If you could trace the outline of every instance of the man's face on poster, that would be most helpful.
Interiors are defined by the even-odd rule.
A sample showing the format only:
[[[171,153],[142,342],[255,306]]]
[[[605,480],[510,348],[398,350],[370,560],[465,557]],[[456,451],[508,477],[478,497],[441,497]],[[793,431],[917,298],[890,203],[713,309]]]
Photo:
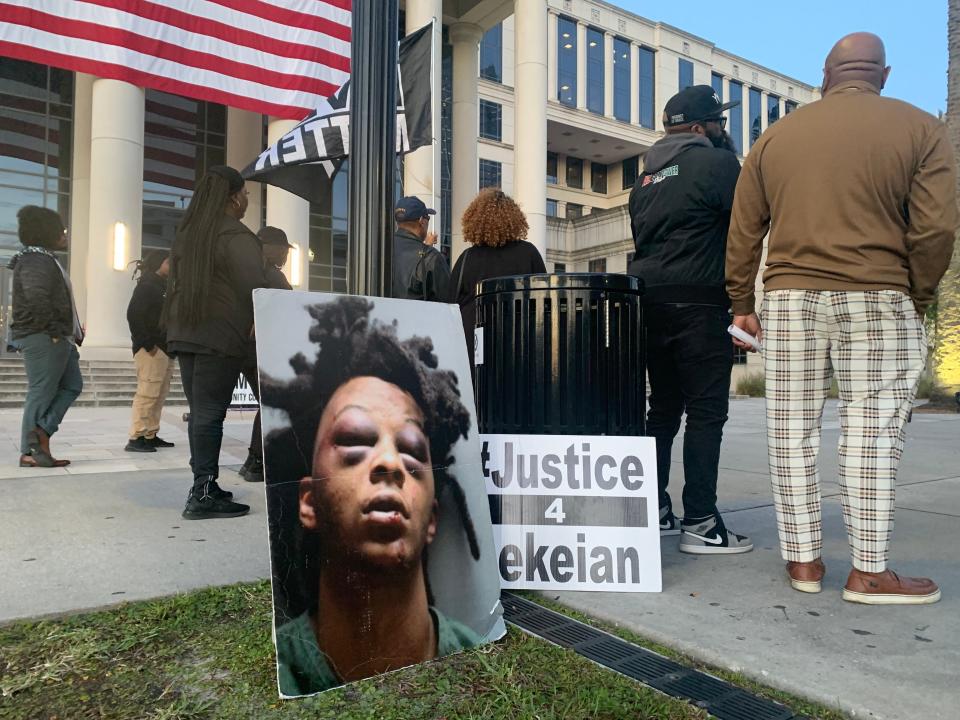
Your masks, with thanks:
[[[300,485],[300,521],[306,529],[318,533],[328,561],[343,561],[384,571],[410,568],[420,562],[423,549],[436,535],[437,509],[429,441],[424,431],[423,414],[410,395],[396,386],[374,377],[357,377],[340,386],[325,407],[316,435],[312,478],[305,478]]]

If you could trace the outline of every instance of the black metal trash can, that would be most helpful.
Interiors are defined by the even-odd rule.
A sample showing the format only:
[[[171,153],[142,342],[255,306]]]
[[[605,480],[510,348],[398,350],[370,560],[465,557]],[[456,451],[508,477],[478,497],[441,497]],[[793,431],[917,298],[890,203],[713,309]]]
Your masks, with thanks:
[[[479,432],[483,433],[611,435],[642,436],[645,430],[645,362],[641,298],[642,282],[636,277],[617,274],[573,273],[518,276],[487,279],[479,284],[477,299],[477,327],[482,329],[482,362],[474,367]]]

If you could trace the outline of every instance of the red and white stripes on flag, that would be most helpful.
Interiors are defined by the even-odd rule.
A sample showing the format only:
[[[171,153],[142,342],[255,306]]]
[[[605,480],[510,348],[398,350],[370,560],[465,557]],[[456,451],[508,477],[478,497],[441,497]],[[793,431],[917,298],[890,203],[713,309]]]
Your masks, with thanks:
[[[283,118],[301,119],[349,79],[352,0],[49,0],[0,0],[0,56],[12,57],[112,79]]]

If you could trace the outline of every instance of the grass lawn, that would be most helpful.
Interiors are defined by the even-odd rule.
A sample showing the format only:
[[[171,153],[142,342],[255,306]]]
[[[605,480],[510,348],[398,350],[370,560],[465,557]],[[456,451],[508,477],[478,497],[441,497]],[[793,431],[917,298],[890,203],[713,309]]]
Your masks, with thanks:
[[[703,710],[663,695],[566,651],[513,629],[498,644],[352,685],[306,700],[280,701],[276,694],[269,583],[260,582],[199,591],[166,599],[129,604],[116,609],[50,621],[21,623],[0,628],[0,718],[7,720],[114,718],[186,719],[191,718],[298,718],[352,720],[387,720],[414,718],[541,718],[657,718],[682,720],[708,717]]]

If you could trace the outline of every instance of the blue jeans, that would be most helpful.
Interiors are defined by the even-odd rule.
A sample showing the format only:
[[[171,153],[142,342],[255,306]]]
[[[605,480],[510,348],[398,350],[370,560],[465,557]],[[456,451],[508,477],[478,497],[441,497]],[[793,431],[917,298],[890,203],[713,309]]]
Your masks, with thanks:
[[[21,454],[29,454],[27,434],[39,426],[50,437],[56,433],[64,415],[83,389],[83,380],[79,365],[79,354],[75,345],[62,337],[55,340],[42,332],[16,340],[21,350],[28,379],[28,388],[24,405],[21,433]]]

